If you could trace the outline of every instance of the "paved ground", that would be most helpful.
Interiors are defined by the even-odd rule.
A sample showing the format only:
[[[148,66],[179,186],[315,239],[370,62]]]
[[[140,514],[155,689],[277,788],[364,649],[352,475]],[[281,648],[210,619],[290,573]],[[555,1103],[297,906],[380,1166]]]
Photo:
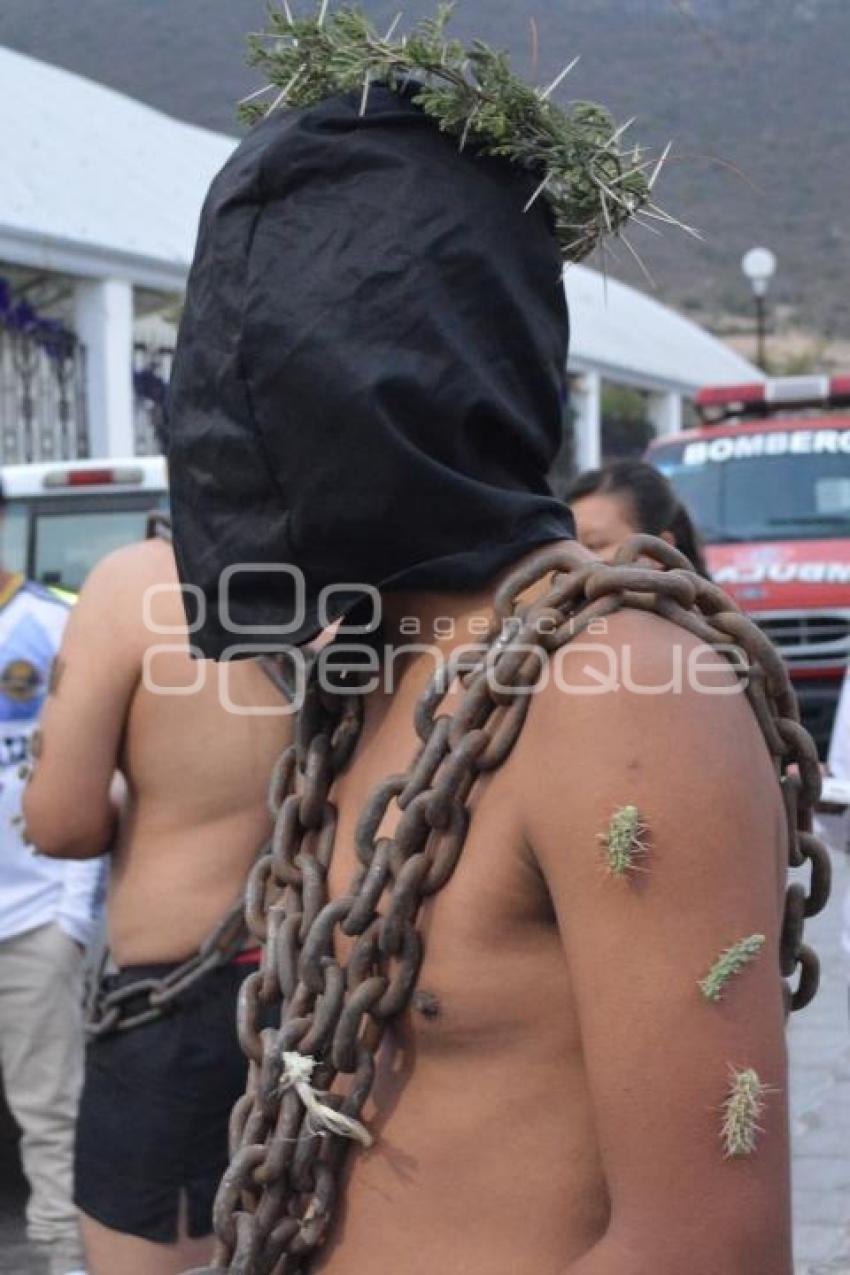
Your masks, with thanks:
[[[807,936],[820,955],[824,979],[818,996],[790,1027],[792,1128],[794,1139],[794,1194],[796,1275],[850,1275],[850,1032],[848,1028],[847,971],[839,950],[841,902],[850,877],[847,860],[834,859],[833,895],[825,915],[808,923]]]
[[[792,1115],[794,1142],[794,1199],[797,1275],[850,1275],[850,1033],[848,1029],[847,980],[839,949],[840,903],[850,876],[846,862],[836,861],[834,896],[824,916],[808,924],[808,937],[820,953],[824,978],[818,998],[789,1028],[792,1065]],[[46,1267],[25,1243],[21,1219],[25,1193],[9,1139],[0,1141],[0,1275],[45,1275]]]

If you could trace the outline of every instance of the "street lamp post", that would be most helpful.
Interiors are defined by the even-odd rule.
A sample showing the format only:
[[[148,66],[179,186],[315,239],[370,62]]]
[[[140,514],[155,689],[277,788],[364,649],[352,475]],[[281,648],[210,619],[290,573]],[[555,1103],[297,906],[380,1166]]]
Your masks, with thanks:
[[[755,299],[757,331],[757,363],[763,371],[767,371],[766,340],[766,299],[770,282],[776,270],[777,262],[775,255],[768,249],[756,246],[745,254],[741,264],[743,272],[750,282]]]

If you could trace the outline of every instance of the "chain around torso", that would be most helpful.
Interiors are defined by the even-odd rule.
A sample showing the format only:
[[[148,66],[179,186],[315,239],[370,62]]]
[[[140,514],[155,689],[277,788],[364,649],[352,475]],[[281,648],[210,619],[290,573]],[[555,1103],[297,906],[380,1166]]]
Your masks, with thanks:
[[[447,1145],[444,1122],[463,1120],[463,1094],[488,1085],[487,1049],[518,1051],[511,1064],[530,1077],[510,1117],[511,1128],[522,1130],[522,1094],[534,1095],[535,1047],[577,1060],[577,1025],[569,1015],[548,1022],[537,1006],[542,969],[547,991],[568,1005],[566,970],[548,897],[533,861],[520,852],[494,857],[487,847],[510,839],[517,803],[510,795],[510,759],[528,712],[528,688],[543,662],[598,620],[627,607],[654,611],[714,647],[736,642],[751,662],[748,694],[769,750],[783,769],[792,761],[800,769],[783,780],[792,863],[812,862],[811,890],[791,887],[782,948],[782,974],[802,970],[794,1006],[803,1006],[816,987],[816,960],[802,942],[802,918],[824,905],[829,873],[808,826],[819,783],[816,756],[799,723],[784,669],[767,641],[719,590],[686,570],[682,559],[662,543],[639,538],[613,568],[587,562],[569,545],[555,546],[522,563],[495,594],[495,621],[484,656],[436,674],[404,715],[414,719],[403,746],[395,725],[391,776],[374,718],[361,738],[363,697],[323,693],[314,679],[299,717],[296,742],[276,766],[270,798],[276,824],[270,853],[254,868],[247,892],[247,923],[264,946],[263,967],[246,981],[240,1008],[240,1038],[251,1063],[248,1090],[233,1114],[232,1159],[216,1204],[217,1269],[286,1275],[321,1269],[337,1275],[333,1248],[321,1251],[340,1216],[348,1248],[358,1229],[358,1199],[391,1187],[393,1172],[403,1181],[428,1154],[428,1131],[403,1123],[417,1086],[430,1084],[442,1155]],[[293,1057],[316,1060],[312,1087],[349,1120],[366,1122],[373,1137],[392,1116],[391,1137],[362,1159],[358,1182],[342,1203],[349,1139],[318,1133],[286,1068]],[[533,1204],[536,1167],[571,1151],[516,1147]],[[450,1047],[471,1064],[439,1101],[440,1056]],[[600,1166],[585,1155],[589,1200],[604,1200]],[[508,911],[516,959],[498,947]],[[533,986],[522,984],[529,951],[538,957]],[[371,1155],[391,1172],[386,1182],[369,1173]],[[279,1007],[280,1029],[262,1028],[273,1007]],[[445,1210],[452,1210],[451,1173],[446,1171]],[[539,596],[529,605],[520,599],[532,585]],[[658,560],[654,565],[635,565],[647,553]],[[577,1122],[591,1104],[576,1105]],[[601,1219],[582,1219],[585,1232]],[[574,1092],[585,1083],[576,1070]],[[401,699],[392,708],[398,724]]]

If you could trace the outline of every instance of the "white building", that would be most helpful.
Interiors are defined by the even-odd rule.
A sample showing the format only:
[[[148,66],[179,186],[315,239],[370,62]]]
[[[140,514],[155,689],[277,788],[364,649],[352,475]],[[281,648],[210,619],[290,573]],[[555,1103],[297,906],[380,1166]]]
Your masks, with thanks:
[[[764,379],[761,371],[698,325],[639,290],[581,266],[573,266],[564,273],[573,329],[568,367],[572,375],[572,399],[576,414],[576,461],[582,470],[600,463],[600,403],[603,382],[632,387],[647,394],[649,414],[657,434],[674,433],[681,429],[683,400],[691,398],[700,386],[747,383]]]
[[[234,139],[183,123],[106,87],[1,47],[0,72],[4,103],[0,145],[0,279],[9,286],[0,291],[0,423],[3,459],[36,459],[58,454],[125,455],[152,446],[138,420],[146,373],[167,368],[169,325],[160,318],[176,314],[191,257],[198,216],[208,183],[234,147]],[[583,468],[599,460],[602,380],[647,391],[652,419],[661,433],[679,427],[682,403],[700,384],[748,382],[761,376],[755,368],[703,330],[637,290],[578,266],[566,272],[572,331],[570,363],[577,416],[577,454]],[[58,344],[46,319],[60,323],[67,340]],[[39,316],[34,329],[27,305]]]

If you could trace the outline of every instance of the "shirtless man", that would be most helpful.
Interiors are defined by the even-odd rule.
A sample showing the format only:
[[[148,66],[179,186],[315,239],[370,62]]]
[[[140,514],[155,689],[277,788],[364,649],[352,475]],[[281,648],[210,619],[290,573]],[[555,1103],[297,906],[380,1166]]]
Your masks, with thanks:
[[[608,662],[568,648],[562,672],[574,695],[553,686],[536,696],[511,759],[476,792],[467,842],[452,881],[421,914],[426,950],[417,999],[385,1047],[365,1125],[376,1138],[371,1150],[355,1150],[341,1220],[315,1270],[331,1275],[370,1275],[375,1269],[427,1275],[436,1270],[467,1275],[748,1275],[790,1275],[786,1059],[776,958],[757,961],[718,1015],[701,1002],[695,983],[721,948],[743,934],[764,933],[771,955],[777,948],[786,858],[779,791],[758,728],[742,695],[592,693]],[[395,683],[394,695],[369,695],[360,747],[331,794],[339,810],[338,848],[330,875],[330,897],[343,895],[354,871],[353,826],[371,789],[414,757],[413,706],[434,665],[428,656],[415,659]],[[609,621],[605,644],[621,666],[628,647],[635,684],[656,687],[668,681],[676,646],[688,654],[698,643],[657,618],[625,613]],[[772,1090],[755,1158],[726,1161],[719,1131],[730,1065],[752,1066]],[[606,875],[597,841],[615,809],[634,803],[651,832],[651,859],[634,889]],[[437,649],[451,646],[434,633],[434,620],[450,616],[467,642],[471,620],[491,615],[489,592],[477,599],[419,594],[386,598],[388,640],[403,647],[399,621],[414,616]]]
[[[545,476],[560,445],[567,327],[557,242],[537,171],[533,176],[439,133],[403,85],[322,98],[337,70],[322,64],[322,40],[343,39],[323,8],[326,31],[309,46],[316,59],[293,77],[284,18],[264,70],[305,104],[270,113],[243,142],[210,188],[201,226],[172,377],[171,464],[175,543],[182,579],[202,591],[207,613],[194,638],[210,658],[308,641],[333,618],[343,620],[327,659],[362,632],[359,673],[338,668],[339,689],[363,682],[363,721],[332,715],[333,679],[304,706],[282,788],[278,847],[264,880],[269,943],[251,992],[273,1004],[281,1030],[262,1032],[246,993],[243,1037],[252,1059],[252,1086],[220,1197],[216,1269],[365,1275],[791,1275],[787,1085],[778,948],[788,844],[776,770],[727,661],[657,615],[615,612],[588,644],[564,647],[559,676],[533,693],[521,731],[497,769],[493,740],[451,726],[461,688],[413,711],[440,658],[490,632],[498,581],[545,546],[559,553],[574,534],[569,512],[549,494]],[[697,987],[723,950],[748,937],[750,953],[716,1005]],[[640,819],[624,850],[637,858],[617,875],[602,844],[615,813]],[[679,655],[693,670],[696,651],[703,673],[662,694]],[[442,847],[450,877],[419,906],[423,871],[438,879]],[[519,591],[543,588],[538,559]],[[561,208],[563,233],[586,212]],[[466,797],[470,755],[481,768]],[[450,833],[463,842],[452,873]],[[574,174],[548,174],[562,193]],[[421,748],[419,774],[400,787]],[[370,606],[384,627],[368,636]],[[387,844],[404,820],[411,836]],[[410,941],[396,960],[398,932]]]
[[[52,694],[43,719],[43,751],[24,799],[28,835],[43,855],[84,860],[112,848],[107,914],[111,958],[119,970],[107,982],[109,990],[146,976],[159,977],[191,955],[239,896],[252,863],[270,828],[265,799],[268,774],[288,732],[281,696],[253,660],[228,669],[191,659],[171,546],[158,538],[117,551],[97,566],[86,583],[68,623]],[[76,1188],[90,1275],[172,1275],[209,1257],[212,1199],[226,1159],[226,1121],[244,1082],[244,1064],[234,1034],[237,987],[252,966],[238,959],[205,977],[166,1018],[94,1040],[89,1046],[77,1138]],[[224,711],[221,695],[225,677],[231,702],[273,711],[253,717]],[[114,795],[116,770],[126,782],[126,798],[120,805]]]

